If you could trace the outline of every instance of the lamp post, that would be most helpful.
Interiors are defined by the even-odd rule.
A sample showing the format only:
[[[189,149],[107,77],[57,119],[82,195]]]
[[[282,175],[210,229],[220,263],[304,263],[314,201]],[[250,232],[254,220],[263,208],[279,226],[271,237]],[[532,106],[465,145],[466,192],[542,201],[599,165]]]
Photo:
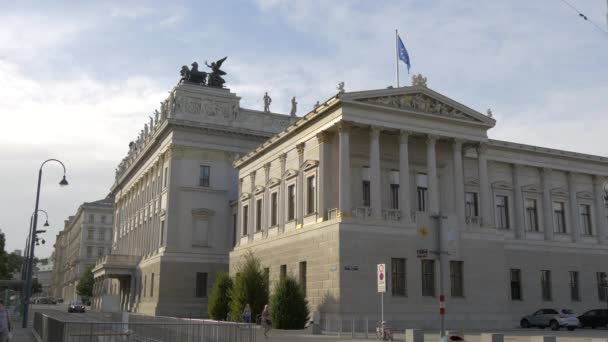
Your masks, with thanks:
[[[29,265],[27,261],[28,260],[29,252],[30,237],[32,233],[33,222],[33,218],[34,214],[33,212],[30,218],[30,227],[29,234],[26,240],[26,244],[24,249],[24,253],[23,255],[24,257],[22,265],[21,278],[22,281],[25,281],[27,272],[28,266]],[[48,213],[44,210],[40,209],[37,211],[42,212],[45,214],[45,220],[44,227],[49,227],[48,218]],[[24,294],[24,291],[22,291],[22,298]]]
[[[40,187],[41,186],[42,170],[46,163],[52,161],[58,162],[63,168],[64,173],[62,179],[59,183],[60,186],[67,186],[68,184],[66,177],[66,169],[64,164],[60,161],[56,159],[48,159],[41,164],[39,171],[36,197],[32,228],[30,232],[29,239],[28,263],[25,286],[24,290],[25,294],[23,305],[23,314],[22,327],[27,329],[28,319],[29,303],[31,294],[32,274],[32,267],[35,243],[37,239],[36,236],[37,232],[37,223],[39,207]]]

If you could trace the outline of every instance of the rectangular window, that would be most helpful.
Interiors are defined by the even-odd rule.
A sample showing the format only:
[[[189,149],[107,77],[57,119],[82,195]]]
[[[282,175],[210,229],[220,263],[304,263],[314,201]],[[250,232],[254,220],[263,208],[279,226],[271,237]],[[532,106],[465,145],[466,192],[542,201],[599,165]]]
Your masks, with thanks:
[[[168,167],[165,167],[164,170],[163,176],[164,178],[163,183],[163,187],[165,188],[167,187],[168,179]]]
[[[98,231],[98,240],[100,241],[104,241],[105,239],[105,230],[104,228],[100,228]]]
[[[362,180],[362,196],[363,206],[366,207],[370,207],[371,203],[370,186],[370,181],[368,181],[364,180],[363,182]]]
[[[279,193],[275,192],[271,194],[271,226],[277,226],[278,222],[278,194]]]
[[[463,269],[463,261],[450,261],[450,273],[451,295],[453,297],[464,297]]]
[[[93,240],[94,238],[94,231],[93,229],[89,229],[88,231],[87,238],[89,240]]]
[[[150,297],[154,297],[154,286],[155,274],[153,273],[151,274],[150,289]]]
[[[496,220],[497,228],[509,229],[509,217],[508,198],[507,196],[497,195],[495,201],[496,199]]]
[[[258,199],[257,201],[256,199],[256,227],[255,225],[256,232],[258,232],[262,230],[262,213],[263,203],[262,199]]]
[[[248,212],[249,207],[248,205],[244,205],[242,209],[242,213],[243,213],[242,217],[243,217],[242,225],[243,227],[242,232],[243,236],[249,235],[248,234],[248,218],[249,210]]]
[[[97,256],[99,257],[103,256],[105,252],[105,248],[103,247],[98,247]]]
[[[164,244],[164,235],[165,225],[165,221],[164,219],[160,221],[160,246],[163,246]]]
[[[147,289],[147,275],[144,275],[143,292],[143,297],[146,297]]]
[[[199,186],[205,187],[209,187],[210,185],[210,166],[200,165],[199,176]]]
[[[465,216],[468,218],[474,217],[478,217],[479,215],[478,198],[478,194],[475,192],[466,192],[465,195]]]
[[[606,287],[608,285],[606,282],[606,272],[597,272],[596,275],[597,281],[598,295],[598,299],[601,301],[605,302],[607,299],[607,294],[606,292],[608,291]]]
[[[542,300],[545,301],[550,301],[552,300],[552,296],[551,275],[551,271],[547,270],[541,270],[541,284]]]
[[[582,231],[584,235],[593,235],[592,226],[590,205],[584,204],[583,204],[579,206],[579,207],[582,226]]]
[[[421,260],[422,272],[422,296],[435,296],[435,264],[434,260]]]
[[[303,261],[299,263],[299,283],[302,288],[304,294],[306,295],[307,283],[307,261]]]
[[[94,223],[94,216],[95,215],[91,214],[89,216],[89,223]]]
[[[511,299],[514,300],[522,300],[522,291],[521,274],[521,270],[519,269],[510,269],[510,279],[511,295]]]
[[[417,196],[418,212],[424,212],[427,210],[428,192],[428,178],[426,174],[422,173],[418,173],[416,176],[417,192]]]
[[[407,296],[406,279],[406,258],[391,258],[391,278],[392,296]]]
[[[280,280],[285,279],[287,274],[287,265],[281,265],[280,268]]]
[[[207,297],[207,273],[203,273],[197,272],[196,275],[196,297],[199,298]]]
[[[107,216],[103,215],[101,217],[101,223],[105,223],[106,221],[106,217]]]
[[[316,194],[316,187],[315,176],[311,176],[307,178],[307,197],[306,214],[313,214],[316,210],[315,202]]]
[[[537,201],[534,199],[525,199],[526,217],[526,222],[528,230],[531,231],[538,232],[539,230],[538,218],[537,205]]]
[[[287,220],[290,221],[295,219],[295,184],[293,184],[288,186],[287,193],[287,199],[288,203],[287,204],[288,210]]]
[[[232,224],[233,232],[232,245],[233,247],[236,246],[237,228],[237,216],[238,215],[234,214],[232,216]]]
[[[399,184],[390,184],[390,205],[391,209],[398,210],[399,208],[399,188],[400,188]]]
[[[565,207],[564,202],[553,202],[554,221],[555,227],[555,231],[558,233],[566,233],[565,212]]]
[[[86,254],[88,258],[92,257],[93,250],[91,246],[87,246],[86,249]]]
[[[580,301],[579,280],[579,273],[576,271],[571,271],[569,272],[570,280],[570,292],[571,300],[574,301]]]

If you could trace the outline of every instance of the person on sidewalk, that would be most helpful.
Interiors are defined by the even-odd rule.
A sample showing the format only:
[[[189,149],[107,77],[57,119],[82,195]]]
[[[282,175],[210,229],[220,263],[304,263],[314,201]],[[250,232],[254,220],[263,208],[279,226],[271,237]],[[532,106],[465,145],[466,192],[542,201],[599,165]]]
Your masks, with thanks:
[[[271,322],[271,317],[269,309],[268,304],[266,304],[262,312],[261,317],[261,323],[264,330],[264,335],[267,339],[268,336],[267,333],[271,328],[272,320]]]
[[[242,314],[242,318],[243,322],[247,323],[251,323],[251,316],[252,314],[250,305],[247,303],[245,306],[245,307]]]
[[[10,333],[12,330],[11,322],[8,311],[4,304],[3,300],[0,300],[0,342],[8,342],[9,340]]]

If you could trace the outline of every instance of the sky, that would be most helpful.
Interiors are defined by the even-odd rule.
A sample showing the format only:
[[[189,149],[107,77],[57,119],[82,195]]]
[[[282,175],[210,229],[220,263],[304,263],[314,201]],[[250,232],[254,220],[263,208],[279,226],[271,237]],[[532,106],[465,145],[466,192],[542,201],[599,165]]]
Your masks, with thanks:
[[[114,180],[114,170],[145,123],[178,80],[180,67],[198,61],[199,65],[229,56],[224,65],[226,86],[242,97],[241,106],[261,110],[265,90],[273,97],[271,111],[289,113],[291,96],[298,98],[299,115],[305,114],[317,100],[322,102],[336,93],[336,85],[343,80],[348,91],[384,88],[395,83],[395,28],[399,31],[411,57],[411,74],[421,73],[428,78],[428,87],[481,112],[491,107],[498,125],[489,132],[490,138],[607,156],[606,133],[608,129],[608,34],[591,25],[560,0],[519,1],[445,0],[356,1],[300,0],[144,1],[0,1],[0,181],[0,228],[6,235],[6,250],[23,249],[35,200],[37,173],[41,163],[48,158],[59,158],[67,167],[68,188],[57,186],[63,173],[60,164],[50,163],[44,167],[40,207],[48,212],[50,227],[44,237],[47,243],[36,250],[37,257],[50,256],[56,233],[63,228],[65,218],[74,214],[81,203],[106,197]],[[606,31],[606,0],[567,0]],[[410,84],[410,76],[401,64],[401,85]]]

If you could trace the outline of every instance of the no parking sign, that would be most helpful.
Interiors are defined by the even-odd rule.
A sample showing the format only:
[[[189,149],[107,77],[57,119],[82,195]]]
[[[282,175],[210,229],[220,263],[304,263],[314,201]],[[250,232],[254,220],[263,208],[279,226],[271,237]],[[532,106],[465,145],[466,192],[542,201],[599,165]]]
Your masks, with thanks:
[[[378,292],[382,293],[386,292],[386,279],[385,268],[385,264],[378,264],[377,267],[377,272]]]

